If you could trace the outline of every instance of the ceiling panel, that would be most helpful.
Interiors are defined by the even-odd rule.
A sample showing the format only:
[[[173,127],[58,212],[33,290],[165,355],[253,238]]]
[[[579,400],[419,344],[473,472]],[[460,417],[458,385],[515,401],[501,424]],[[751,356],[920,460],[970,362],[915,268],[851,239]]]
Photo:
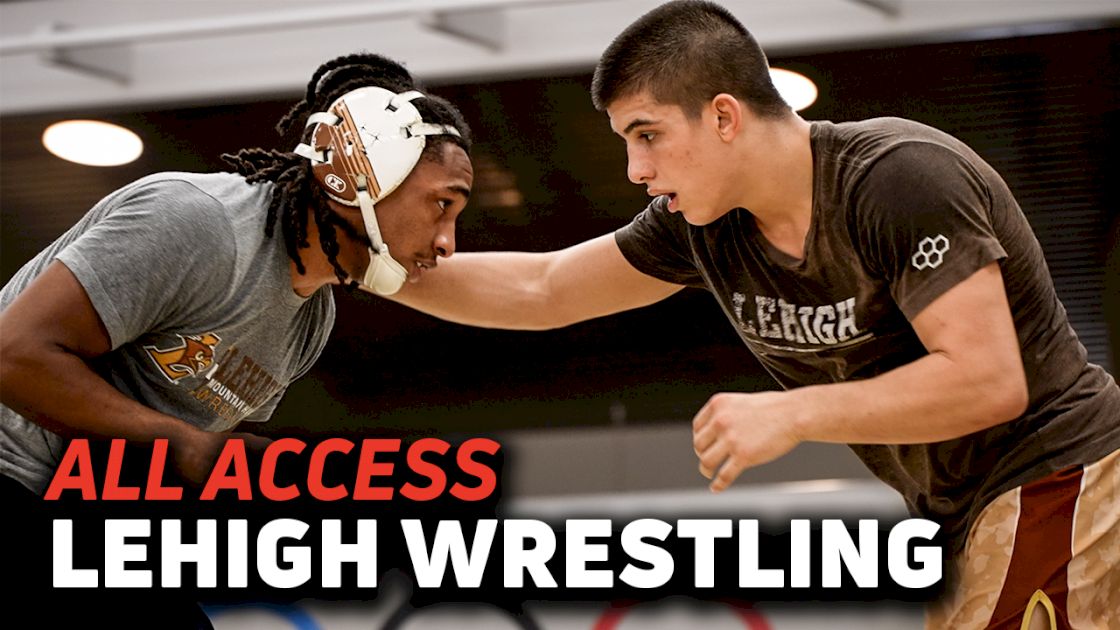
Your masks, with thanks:
[[[437,0],[315,3],[238,0],[177,2],[124,0],[39,0],[0,3],[0,114],[234,101],[297,90],[321,61],[364,48],[399,59],[424,80],[443,83],[591,69],[604,47],[629,23],[659,2],[646,0]],[[1120,23],[1120,3],[1113,0],[739,0],[723,3],[746,23],[770,54],[847,49],[877,45],[970,39]],[[469,25],[494,45],[487,45],[434,28],[432,24]],[[62,56],[79,65],[95,64],[126,79],[113,81],[56,62]],[[106,54],[110,62],[96,64]]]

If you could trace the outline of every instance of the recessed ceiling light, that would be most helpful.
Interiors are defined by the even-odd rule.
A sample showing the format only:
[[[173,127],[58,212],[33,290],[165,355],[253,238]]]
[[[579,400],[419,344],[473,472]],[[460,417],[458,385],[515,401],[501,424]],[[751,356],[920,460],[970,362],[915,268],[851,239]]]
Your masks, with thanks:
[[[814,103],[818,95],[817,87],[810,79],[803,75],[789,70],[778,68],[770,68],[771,78],[776,88],[788,105],[796,111],[801,111]]]
[[[71,120],[53,124],[44,131],[42,141],[47,150],[60,158],[81,164],[95,166],[114,166],[128,163],[137,159],[143,151],[143,144],[140,138],[133,132],[120,126],[105,122],[90,120]]]

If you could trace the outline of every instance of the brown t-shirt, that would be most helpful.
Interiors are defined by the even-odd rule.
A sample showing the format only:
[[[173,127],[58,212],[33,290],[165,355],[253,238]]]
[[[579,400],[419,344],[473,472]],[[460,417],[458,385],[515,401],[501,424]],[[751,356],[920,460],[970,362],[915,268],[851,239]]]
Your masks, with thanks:
[[[912,513],[941,522],[957,547],[981,509],[999,493],[1071,465],[1091,462],[1120,447],[1120,390],[1110,375],[1088,359],[1058,299],[1040,247],[1014,197],[998,174],[962,142],[930,127],[900,119],[884,118],[851,123],[814,122],[811,131],[814,177],[812,219],[801,261],[774,248],[759,231],[749,210],[737,208],[705,227],[692,226],[667,210],[665,197],[658,198],[615,236],[622,252],[637,270],[670,282],[709,289],[745,343],[784,388],[873,377],[928,354],[909,322],[937,297],[993,260],[1000,263],[1029,385],[1029,409],[1019,419],[959,438],[927,445],[850,445],[872,472],[902,494]]]

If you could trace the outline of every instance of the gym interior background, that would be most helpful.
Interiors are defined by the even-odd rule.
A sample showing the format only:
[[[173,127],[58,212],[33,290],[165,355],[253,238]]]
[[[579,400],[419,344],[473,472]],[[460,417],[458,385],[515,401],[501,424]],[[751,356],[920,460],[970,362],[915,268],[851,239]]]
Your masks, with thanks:
[[[525,2],[462,14],[505,21],[505,29],[473,27],[484,57],[515,56],[534,9],[563,32],[569,21],[599,14],[615,29],[599,26],[588,42],[569,37],[585,61],[541,40],[542,58],[524,66],[447,69],[433,51],[383,49],[373,29],[426,20],[427,32],[455,38],[474,23],[450,13],[424,17],[424,2],[369,21],[370,37],[354,47],[320,27],[319,46],[283,88],[200,87],[201,93],[174,96],[144,95],[142,51],[160,52],[149,31],[178,28],[183,46],[233,45],[237,11],[266,11],[260,2],[223,3],[229,31],[219,31],[222,16],[210,17],[210,36],[190,35],[190,27],[206,17],[198,5],[152,16],[126,2],[19,2],[2,4],[0,68],[0,276],[4,281],[106,193],[151,172],[226,170],[218,155],[251,146],[276,147],[273,125],[297,96],[315,64],[359,46],[400,58],[435,91],[461,106],[476,135],[474,195],[459,224],[459,251],[494,249],[546,250],[564,247],[622,226],[647,203],[643,188],[626,182],[624,148],[587,97],[594,56],[620,28],[656,2]],[[654,307],[554,331],[525,333],[483,330],[448,324],[369,295],[338,289],[338,321],[331,342],[311,373],[292,388],[272,421],[260,429],[270,436],[315,434],[400,435],[494,434],[512,447],[507,493],[528,496],[705,486],[693,462],[688,425],[693,413],[716,391],[762,391],[776,386],[739,341],[710,296],[690,289]],[[938,7],[964,14],[963,3],[910,0],[794,1],[779,19],[774,3],[728,2],[768,50],[772,65],[798,71],[816,82],[820,97],[801,114],[808,119],[843,120],[896,115],[925,122],[960,137],[994,165],[1016,194],[1041,242],[1059,292],[1092,360],[1111,369],[1120,362],[1117,243],[1119,186],[1113,151],[1120,137],[1120,8],[1105,2],[1054,3],[1039,16],[1037,3],[984,3],[989,13],[935,19]],[[50,123],[71,118],[95,118],[120,124],[140,134],[146,147],[139,161],[101,169],[64,162],[44,150],[39,137]],[[786,458],[745,475],[744,483],[867,476],[845,447],[808,444]],[[28,46],[30,23],[67,22],[70,32],[93,37],[88,47]],[[205,83],[205,68],[179,61],[183,83]],[[230,48],[229,66],[262,64]],[[115,29],[132,29],[134,43],[103,36]],[[99,60],[97,49],[124,55],[119,65]],[[276,37],[306,37],[304,32],[277,25]],[[847,33],[839,10],[860,14]],[[243,37],[262,39],[260,24]]]
[[[328,58],[364,48],[403,60],[432,90],[459,104],[475,132],[475,191],[456,234],[459,251],[502,249],[538,251],[564,247],[623,226],[648,201],[643,189],[626,181],[624,148],[587,97],[591,68],[610,38],[657,1],[494,0],[279,3],[249,0],[160,3],[107,0],[38,0],[0,3],[0,280],[7,281],[23,263],[68,228],[104,194],[151,172],[226,170],[218,155],[251,146],[275,147],[274,125],[300,93],[313,68]],[[268,436],[496,436],[511,454],[502,487],[506,495],[561,514],[576,508],[623,511],[657,503],[677,509],[713,509],[695,498],[706,486],[691,451],[691,417],[715,391],[762,391],[776,386],[742,345],[710,296],[691,289],[650,308],[554,331],[528,333],[482,330],[448,324],[365,294],[337,289],[338,319],[331,341],[312,373],[292,387],[272,421],[260,428]],[[1111,1],[797,0],[770,2],[741,0],[724,2],[756,34],[775,66],[798,71],[817,83],[819,99],[801,113],[806,119],[841,121],[877,116],[905,116],[943,129],[970,144],[1004,176],[1037,233],[1061,298],[1092,359],[1115,373],[1120,358],[1120,180],[1113,153],[1120,140],[1120,4]],[[805,444],[778,461],[747,473],[725,499],[754,510],[827,505],[898,511],[901,505],[842,445]],[[139,133],[146,147],[139,160],[123,166],[99,169],[62,161],[44,150],[40,136],[49,124],[74,117],[114,122]],[[222,628],[278,627],[276,615],[299,628],[367,627],[372,614],[389,616],[393,603],[374,610],[317,607],[211,612]],[[853,608],[805,618],[771,618],[774,628],[919,628],[920,612]],[[742,619],[660,607],[625,624],[604,612],[593,627],[742,627]],[[541,618],[549,628],[584,628],[601,613],[559,610]],[[466,618],[456,609],[423,627],[463,628]],[[797,482],[842,479],[841,486]],[[484,618],[472,627],[506,627]]]

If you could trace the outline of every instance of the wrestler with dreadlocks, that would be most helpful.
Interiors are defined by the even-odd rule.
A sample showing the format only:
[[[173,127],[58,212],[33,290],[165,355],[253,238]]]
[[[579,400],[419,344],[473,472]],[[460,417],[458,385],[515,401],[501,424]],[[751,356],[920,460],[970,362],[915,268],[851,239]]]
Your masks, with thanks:
[[[141,443],[169,437],[173,464],[187,480],[202,482],[230,432],[241,423],[267,421],[288,385],[308,371],[326,343],[336,312],[329,284],[345,283],[389,295],[455,251],[455,220],[466,204],[473,178],[469,156],[469,132],[459,112],[445,100],[422,93],[403,66],[374,54],[358,54],[332,60],[315,71],[304,98],[276,126],[280,134],[303,135],[280,150],[247,149],[226,158],[238,174],[162,173],[146,177],[107,196],[63,236],[23,267],[0,292],[0,382],[0,496],[9,515],[33,508],[50,481],[70,436],[120,437]]]
[[[472,181],[467,127],[458,111],[443,99],[417,94],[412,77],[400,65],[378,56],[365,54],[338,58],[317,69],[303,99],[276,126],[283,136],[312,117],[299,152],[249,149],[224,157],[241,175],[165,173],[147,177],[104,198],[75,227],[30,262],[3,288],[3,435],[0,439],[0,473],[42,493],[60,449],[60,434],[119,436],[141,441],[164,435],[176,438],[179,463],[188,476],[201,474],[213,441],[206,433],[231,429],[241,421],[265,421],[288,383],[311,367],[334,321],[330,283],[355,283],[389,294],[362,281],[370,267],[401,266],[412,280],[454,250],[454,222],[466,202]],[[331,123],[329,111],[341,109],[363,124],[361,130]],[[365,153],[372,159],[350,174],[336,164],[349,151],[349,164]],[[359,144],[379,124],[400,137]],[[400,98],[392,113],[367,101]],[[368,174],[367,188],[346,196],[364,173]],[[343,95],[367,97],[346,107]],[[330,137],[358,144],[334,146]],[[251,370],[255,378],[246,380],[239,370]],[[416,120],[398,115],[408,109]]]

